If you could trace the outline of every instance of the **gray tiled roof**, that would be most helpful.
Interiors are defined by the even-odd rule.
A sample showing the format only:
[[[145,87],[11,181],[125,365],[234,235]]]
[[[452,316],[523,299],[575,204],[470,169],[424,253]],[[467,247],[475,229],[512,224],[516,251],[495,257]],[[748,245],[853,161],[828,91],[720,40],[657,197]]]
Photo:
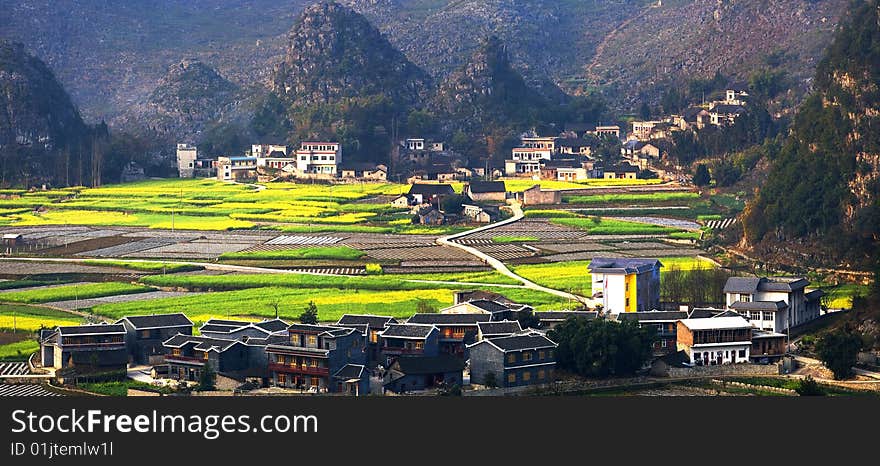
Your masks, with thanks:
[[[399,338],[422,339],[427,337],[432,331],[436,331],[436,327],[432,325],[397,324],[392,324],[381,334],[383,338]]]
[[[121,323],[123,319],[129,322],[137,329],[146,329],[164,327],[170,327],[191,326],[194,324],[182,313],[174,313],[172,314],[162,314],[138,316],[127,316],[116,323]]]
[[[479,322],[487,322],[491,320],[491,314],[451,314],[429,313],[420,313],[413,316],[406,322],[412,324],[456,325],[475,325]]]
[[[100,334],[103,333],[126,333],[124,326],[120,324],[96,324],[94,325],[68,326],[58,327],[59,332],[62,336],[69,335]]]
[[[358,314],[345,314],[338,320],[337,325],[358,325],[367,324],[374,329],[384,329],[388,324],[397,323],[397,320],[392,317],[385,316]]]
[[[783,301],[771,302],[773,301],[760,301],[748,302],[736,301],[729,306],[732,308],[738,310],[759,310],[776,311],[784,309],[789,306]]]
[[[491,343],[498,347],[505,352],[553,347],[557,345],[548,338],[542,335],[532,334],[524,335],[495,338],[491,339]]]
[[[483,322],[477,323],[478,329],[484,336],[489,335],[511,335],[522,330],[519,321],[500,321],[498,322]]]

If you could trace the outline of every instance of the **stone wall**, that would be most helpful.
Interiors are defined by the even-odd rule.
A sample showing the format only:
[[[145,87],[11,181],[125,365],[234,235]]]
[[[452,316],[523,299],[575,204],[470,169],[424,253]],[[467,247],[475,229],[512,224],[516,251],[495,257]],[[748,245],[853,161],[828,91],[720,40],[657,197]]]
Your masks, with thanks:
[[[757,364],[730,364],[732,365],[708,366],[698,366],[691,368],[669,368],[668,377],[676,378],[718,376],[749,376],[780,375],[780,367],[776,364],[769,364],[765,365]]]

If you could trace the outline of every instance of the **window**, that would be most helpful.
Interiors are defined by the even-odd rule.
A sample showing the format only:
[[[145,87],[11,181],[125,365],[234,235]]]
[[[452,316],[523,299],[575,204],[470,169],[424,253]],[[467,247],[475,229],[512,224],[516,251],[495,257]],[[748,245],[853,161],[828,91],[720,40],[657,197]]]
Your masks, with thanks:
[[[422,350],[424,347],[424,342],[420,341],[416,341],[414,345],[414,349],[418,350]]]
[[[523,352],[522,357],[523,361],[525,362],[532,361],[533,357],[533,353],[531,352]]]
[[[513,353],[509,354],[508,353],[507,359],[508,363],[515,363],[516,361],[516,355]]]
[[[277,384],[280,385],[285,385],[286,383],[286,374],[280,373],[278,374],[277,375]]]
[[[666,348],[667,346],[667,341],[668,340],[664,339],[662,340],[661,341],[661,348]]]
[[[286,357],[283,355],[278,355],[277,358],[277,363],[280,364],[286,364]]]
[[[510,374],[509,372],[507,379],[508,383],[515,383],[516,381],[516,374],[512,372]]]
[[[746,356],[746,351],[744,349],[740,349],[742,350],[739,350],[739,357],[741,358],[745,358]]]
[[[545,370],[542,369],[538,371],[538,379],[542,380],[545,379],[546,375]]]
[[[141,330],[140,335],[141,338],[149,338],[151,333],[150,330]]]
[[[523,372],[522,377],[523,381],[529,381],[531,377],[531,373],[529,372]]]
[[[311,377],[311,381],[310,385],[314,387],[319,387],[320,385],[320,379],[317,377]]]
[[[181,349],[179,348],[173,348],[172,351],[172,355],[175,356],[180,356],[181,354]]]
[[[544,350],[540,350],[539,353],[539,360],[544,360],[546,357],[546,353]]]
[[[315,335],[309,335],[307,339],[309,347],[310,346],[317,346],[317,336]]]
[[[209,354],[206,350],[203,354],[203,358],[204,360],[208,360],[209,358]]]

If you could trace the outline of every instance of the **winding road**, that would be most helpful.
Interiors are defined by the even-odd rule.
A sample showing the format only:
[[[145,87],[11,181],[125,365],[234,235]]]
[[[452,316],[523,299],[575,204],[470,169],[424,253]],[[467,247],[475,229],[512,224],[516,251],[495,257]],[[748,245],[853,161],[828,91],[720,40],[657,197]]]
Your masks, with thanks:
[[[511,270],[501,261],[472,247],[461,244],[454,241],[469,235],[493,229],[516,222],[525,217],[519,203],[511,203],[510,207],[514,213],[512,217],[499,222],[493,223],[457,234],[440,237],[435,241],[440,245],[457,248],[469,253],[491,266],[500,273],[508,277],[521,282],[523,287],[534,290],[577,301],[590,308],[595,308],[598,303],[592,299],[539,285],[517,274]]]

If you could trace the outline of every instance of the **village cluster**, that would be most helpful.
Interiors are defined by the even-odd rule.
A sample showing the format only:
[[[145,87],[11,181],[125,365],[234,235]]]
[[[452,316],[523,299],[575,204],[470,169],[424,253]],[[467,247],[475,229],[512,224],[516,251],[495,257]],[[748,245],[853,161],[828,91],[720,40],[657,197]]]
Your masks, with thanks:
[[[729,125],[746,112],[748,93],[745,85],[731,85],[722,99],[687,108],[681,115],[669,115],[657,120],[631,122],[627,132],[618,125],[569,124],[557,135],[548,136],[526,133],[521,136],[519,146],[512,149],[502,166],[472,166],[458,153],[448,148],[445,142],[422,137],[414,137],[398,141],[391,154],[392,171],[384,164],[346,161],[343,157],[343,146],[338,142],[304,141],[294,150],[285,145],[256,144],[243,155],[207,158],[200,155],[197,147],[189,144],[177,144],[178,173],[182,177],[215,177],[222,181],[256,180],[262,182],[285,179],[314,180],[341,182],[405,180],[410,184],[426,181],[440,182],[463,181],[474,179],[495,179],[502,176],[544,180],[576,182],[592,179],[636,179],[642,171],[653,170],[656,175],[665,173],[657,167],[674,132],[703,129],[708,126],[724,127]],[[603,160],[594,153],[594,146],[604,139],[620,142],[620,163]]]
[[[203,323],[194,335],[192,321],[181,313],[123,317],[117,323],[59,327],[41,332],[38,362],[45,370],[63,373],[65,369],[84,367],[97,372],[124,371],[131,366],[151,367],[152,378],[198,382],[207,368],[234,389],[249,383],[252,389],[289,393],[374,394],[430,393],[456,386],[467,390],[494,389],[505,392],[546,387],[556,381],[556,343],[549,332],[568,318],[628,320],[656,328],[652,361],[645,368],[656,374],[664,369],[697,370],[704,367],[728,368],[749,364],[777,364],[786,352],[789,330],[820,317],[821,290],[810,290],[804,278],[730,278],[725,285],[724,308],[682,308],[676,311],[660,311],[660,260],[635,258],[594,258],[588,267],[592,278],[592,310],[533,311],[531,306],[511,301],[501,294],[484,291],[455,291],[454,304],[435,313],[416,313],[404,321],[380,315],[344,315],[335,323],[314,324],[290,323],[277,319],[254,322],[213,318]],[[523,321],[533,322],[523,329]]]

